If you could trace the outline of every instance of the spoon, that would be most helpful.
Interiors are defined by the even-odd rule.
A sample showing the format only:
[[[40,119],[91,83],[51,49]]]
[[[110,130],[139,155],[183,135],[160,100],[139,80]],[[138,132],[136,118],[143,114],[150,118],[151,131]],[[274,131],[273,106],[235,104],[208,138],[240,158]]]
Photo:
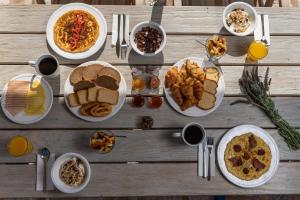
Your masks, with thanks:
[[[44,168],[43,183],[43,191],[45,192],[47,188],[47,163],[49,159],[50,155],[50,152],[48,148],[44,147],[45,148],[40,149],[39,153],[41,157],[43,160],[44,164]]]

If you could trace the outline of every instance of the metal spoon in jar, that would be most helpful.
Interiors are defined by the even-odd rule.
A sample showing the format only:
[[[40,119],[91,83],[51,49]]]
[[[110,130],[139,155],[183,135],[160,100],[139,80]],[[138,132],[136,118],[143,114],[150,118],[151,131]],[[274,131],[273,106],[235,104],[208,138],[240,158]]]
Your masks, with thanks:
[[[44,147],[45,148],[40,149],[39,153],[41,157],[43,160],[44,167],[43,184],[43,191],[45,192],[47,189],[47,163],[49,159],[50,155],[50,153],[49,149]]]

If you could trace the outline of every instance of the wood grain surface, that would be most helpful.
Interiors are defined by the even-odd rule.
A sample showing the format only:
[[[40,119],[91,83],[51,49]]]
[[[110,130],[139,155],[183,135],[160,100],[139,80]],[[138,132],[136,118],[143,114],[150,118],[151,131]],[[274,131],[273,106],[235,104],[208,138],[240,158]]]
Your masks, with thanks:
[[[264,113],[255,106],[244,104],[238,104],[231,106],[230,104],[238,99],[242,99],[239,97],[225,97],[219,108],[214,112],[204,117],[188,117],[178,113],[165,102],[163,104],[159,109],[152,109],[145,106],[141,108],[136,108],[131,106],[131,99],[127,97],[127,101],[117,114],[110,119],[102,122],[89,122],[79,119],[69,111],[64,102],[64,98],[54,98],[53,106],[49,114],[42,121],[29,125],[22,125],[11,122],[5,117],[2,111],[0,113],[0,129],[88,129],[95,128],[118,129],[120,128],[131,129],[141,128],[141,120],[142,116],[152,116],[154,119],[154,123],[153,128],[182,128],[186,124],[192,121],[200,123],[207,128],[230,128],[242,124],[254,124],[266,128],[275,128],[275,127]],[[289,121],[293,126],[300,127],[300,107],[299,105],[300,97],[279,97],[273,99],[279,111],[285,119]]]
[[[242,98],[238,84],[243,70],[253,64],[245,63],[245,56],[249,43],[253,40],[253,36],[243,37],[230,36],[222,27],[222,17],[223,7],[160,7],[132,6],[96,6],[104,15],[107,21],[109,33],[104,47],[89,59],[73,61],[58,57],[61,66],[59,78],[48,79],[54,91],[54,103],[49,115],[40,122],[30,125],[21,125],[10,122],[0,110],[0,197],[84,197],[193,195],[280,194],[299,194],[300,180],[300,156],[298,151],[290,151],[275,127],[262,111],[252,105],[244,104],[230,105],[235,101]],[[160,109],[151,109],[147,107],[135,108],[131,106],[131,67],[141,67],[147,65],[155,65],[160,67],[160,80],[164,82],[164,75],[168,68],[181,59],[189,56],[206,57],[205,49],[195,41],[205,41],[210,34],[219,33],[225,34],[229,42],[229,52],[218,63],[222,68],[226,85],[225,96],[221,105],[215,112],[205,117],[187,117],[178,113],[165,101]],[[217,171],[217,176],[209,183],[196,175],[197,161],[197,150],[186,146],[179,140],[172,138],[171,134],[180,130],[191,121],[198,122],[206,128],[207,134],[213,136],[217,142],[230,128],[243,124],[253,124],[264,128],[273,136],[279,148],[281,161],[278,171],[273,179],[263,186],[253,189],[242,189],[230,183]],[[270,19],[271,45],[268,57],[256,64],[262,73],[270,65],[270,77],[272,77],[271,94],[280,113],[293,126],[300,129],[300,70],[300,21],[299,8],[257,8],[258,13],[268,14]],[[87,122],[79,119],[70,112],[64,103],[63,94],[64,83],[72,69],[77,65],[90,60],[100,60],[108,62],[118,67],[127,82],[127,99],[121,110],[112,118],[106,121],[97,123]],[[22,73],[35,72],[27,63],[44,53],[53,53],[47,44],[45,32],[49,16],[60,6],[56,5],[47,6],[37,5],[35,6],[0,6],[0,15],[0,27],[0,96],[3,87],[11,78]],[[75,195],[66,195],[57,191],[47,192],[35,192],[35,181],[36,177],[35,154],[39,148],[45,146],[58,155],[67,152],[77,152],[82,154],[91,162],[92,172],[91,182],[85,190]],[[162,53],[152,58],[142,58],[129,49],[127,58],[123,61],[117,57],[114,49],[110,47],[111,37],[111,15],[124,12],[130,15],[130,28],[141,21],[152,19],[161,23],[168,34],[166,47]],[[118,135],[117,144],[111,153],[105,155],[92,151],[89,146],[89,138],[96,130],[112,130]],[[34,147],[33,153],[17,158],[10,157],[7,153],[6,144],[13,135],[23,135],[29,138]],[[141,116],[150,116],[154,118],[153,129],[141,130]],[[163,95],[162,86],[157,94]]]
[[[228,34],[222,27],[222,15],[224,7],[175,6],[159,7],[154,7],[154,11],[150,6],[105,6],[95,5],[103,14],[107,21],[108,31],[111,32],[112,14],[121,13],[126,13],[130,15],[130,27],[132,27],[139,22],[152,19],[155,21],[161,21],[162,25],[168,33],[179,34],[206,34],[219,33],[219,32]],[[50,16],[60,5],[33,5],[29,6],[0,6],[0,17],[8,19],[0,22],[0,33],[45,33],[47,22]],[[270,29],[271,34],[278,35],[278,34],[285,35],[299,35],[300,31],[300,16],[296,14],[299,10],[299,8],[256,8],[257,12],[267,14],[269,15],[271,24]]]
[[[32,163],[36,161],[36,153],[38,149],[47,146],[51,152],[56,153],[57,156],[65,152],[76,152],[81,154],[87,158],[91,163],[117,162],[121,162],[125,163],[130,162],[197,162],[197,148],[186,146],[180,138],[173,138],[172,133],[179,132],[183,129],[153,130],[111,130],[117,136],[116,140],[116,144],[113,150],[107,154],[101,154],[93,150],[89,146],[89,138],[97,131],[101,130],[101,128],[93,130],[28,130],[16,131],[4,130],[0,131],[1,136],[0,145],[0,163]],[[25,156],[16,158],[9,156],[6,149],[6,145],[10,138],[16,135],[24,135],[32,142],[34,149],[32,153]],[[280,153],[280,157],[281,161],[299,161],[300,157],[299,153],[294,151],[289,151],[288,147],[279,134],[277,130],[273,129],[266,129],[271,135],[277,143]],[[206,134],[215,138],[215,143],[218,144],[220,138],[230,129],[207,129]]]
[[[35,192],[35,165],[0,165],[0,176],[11,177],[8,179],[0,179],[0,186],[1,190],[0,197],[91,197],[114,196],[146,196],[162,194],[171,196],[180,195],[227,195],[265,194],[299,194],[299,189],[298,185],[300,181],[300,163],[280,163],[278,170],[273,178],[265,185],[252,189],[241,189],[228,182],[217,170],[216,176],[209,182],[201,177],[196,177],[197,169],[197,163],[171,163],[167,164],[157,163],[152,164],[91,164],[92,173],[90,182],[86,189],[79,193],[70,195],[61,193],[57,191],[43,192]],[[15,188],[22,188],[20,191],[16,192]],[[286,174],[293,174],[292,178]]]
[[[208,36],[190,35],[169,35],[167,38],[167,43],[163,52],[153,57],[144,57],[137,54],[132,50],[128,49],[127,58],[123,60],[117,57],[116,49],[110,47],[111,36],[107,36],[106,42],[103,48],[99,50],[96,54],[89,58],[84,60],[68,60],[57,56],[61,64],[80,64],[88,60],[101,60],[115,64],[124,64],[128,65],[137,64],[152,64],[161,65],[172,64],[183,58],[192,56],[201,57],[206,57],[206,49],[195,40],[205,41]],[[26,64],[29,60],[36,59],[43,53],[51,53],[55,54],[46,43],[46,36],[43,34],[3,34],[0,38],[0,53],[1,57],[0,64]],[[265,65],[300,65],[300,48],[298,48],[300,44],[300,36],[272,36],[272,46],[270,47],[269,54],[265,59],[261,60],[258,64]],[[245,37],[241,40],[239,37],[227,36],[229,50],[227,54],[220,60],[220,64],[233,65],[245,65],[246,52],[250,43],[253,39],[251,36]]]

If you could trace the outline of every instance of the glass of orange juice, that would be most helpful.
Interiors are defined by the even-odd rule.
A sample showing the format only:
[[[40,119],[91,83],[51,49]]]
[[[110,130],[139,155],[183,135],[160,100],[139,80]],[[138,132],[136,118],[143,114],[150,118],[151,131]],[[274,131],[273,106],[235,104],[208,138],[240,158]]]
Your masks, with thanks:
[[[32,152],[32,145],[31,143],[26,137],[17,135],[10,139],[9,144],[8,142],[7,147],[8,153],[12,156],[13,156],[17,157],[22,156],[28,153]]]
[[[250,61],[254,61],[254,62],[262,59],[268,55],[268,49],[267,44],[261,41],[253,41],[250,45],[248,50],[247,59]]]

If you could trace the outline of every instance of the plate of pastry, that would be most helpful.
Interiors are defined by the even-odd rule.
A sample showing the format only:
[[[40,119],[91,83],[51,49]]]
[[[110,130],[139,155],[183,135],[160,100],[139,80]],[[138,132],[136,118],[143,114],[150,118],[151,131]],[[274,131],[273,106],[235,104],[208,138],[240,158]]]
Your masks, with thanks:
[[[178,112],[184,115],[194,117],[198,117],[208,115],[219,107],[221,103],[224,96],[225,84],[222,72],[220,68],[216,66],[212,63],[201,58],[193,57],[189,57],[183,59],[179,61],[172,67],[168,70],[165,76],[165,80],[164,91],[166,98],[170,105]]]
[[[253,188],[264,184],[270,180],[275,174],[279,164],[279,151],[275,141],[265,130],[253,125],[241,125],[229,130],[222,138],[217,149],[219,168],[227,179],[236,185],[246,188]]]
[[[71,3],[63,6],[56,10],[51,16],[48,21],[46,32],[47,40],[51,48],[59,55],[69,59],[83,59],[91,56],[97,52],[103,45],[106,39],[107,31],[107,25],[106,21],[104,17],[100,11],[94,7],[90,5],[82,3]]]
[[[47,81],[41,76],[29,73],[25,73],[17,76],[11,79],[4,87],[1,99],[1,106],[3,111],[7,118],[16,123],[23,124],[30,124],[35,123],[43,119],[49,112],[52,106],[53,100],[53,92],[51,87]]]
[[[126,99],[126,83],[124,78],[118,69],[110,64],[102,61],[90,61],[80,65],[73,70],[66,81],[64,89],[64,95],[66,104],[72,113],[78,117],[87,121],[96,122],[103,121],[112,117],[121,109]]]

